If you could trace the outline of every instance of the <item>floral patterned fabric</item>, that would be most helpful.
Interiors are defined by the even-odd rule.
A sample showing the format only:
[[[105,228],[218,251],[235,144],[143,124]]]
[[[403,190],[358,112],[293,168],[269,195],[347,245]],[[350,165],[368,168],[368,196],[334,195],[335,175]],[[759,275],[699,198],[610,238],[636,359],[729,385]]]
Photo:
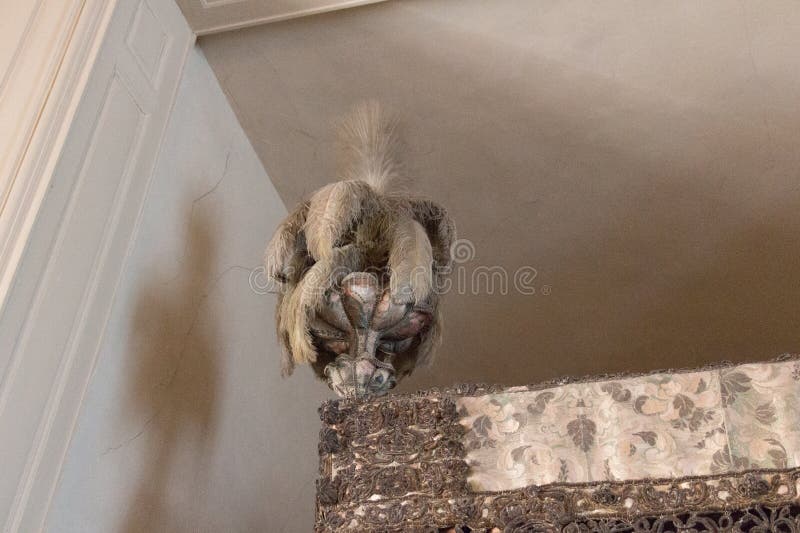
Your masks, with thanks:
[[[524,387],[509,388],[493,394],[457,397],[460,421],[467,431],[463,439],[470,469],[468,480],[473,491],[498,491],[559,482],[593,482],[722,474],[756,468],[791,468],[800,466],[800,363],[796,359],[691,372],[657,373],[629,378],[568,384],[540,390]]]

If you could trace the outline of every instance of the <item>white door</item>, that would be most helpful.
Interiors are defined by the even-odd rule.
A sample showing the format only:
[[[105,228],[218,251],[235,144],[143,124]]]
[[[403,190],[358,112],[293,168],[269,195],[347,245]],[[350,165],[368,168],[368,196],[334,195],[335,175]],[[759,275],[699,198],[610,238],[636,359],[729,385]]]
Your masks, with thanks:
[[[50,143],[37,156],[44,167],[55,150],[52,170],[18,175],[4,183],[3,215],[20,214],[30,218],[29,228],[16,233],[19,252],[0,301],[0,453],[3,468],[0,477],[0,524],[5,532],[39,530],[49,504],[82,397],[91,373],[99,342],[137,221],[186,55],[195,38],[174,2],[161,0],[44,0],[18,3],[21,29],[14,54],[0,59],[46,57],[57,61],[42,63],[42,67],[55,67],[53,81],[39,102],[45,113],[35,116],[33,127],[50,129],[32,140],[48,137]],[[71,98],[57,99],[59,90],[77,91],[74,116],[65,111]],[[9,88],[20,89],[2,80],[5,98]],[[18,72],[30,65],[17,60]],[[63,140],[58,138],[58,129],[63,126]],[[55,115],[51,124],[41,120]],[[34,83],[31,92],[42,88]],[[41,84],[42,77],[30,79]]]

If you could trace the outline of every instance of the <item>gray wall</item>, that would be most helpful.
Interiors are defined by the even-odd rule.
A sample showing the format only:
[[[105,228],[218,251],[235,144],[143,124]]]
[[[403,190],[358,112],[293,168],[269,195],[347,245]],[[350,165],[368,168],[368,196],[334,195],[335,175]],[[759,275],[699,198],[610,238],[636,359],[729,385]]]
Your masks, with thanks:
[[[312,522],[318,419],[316,409],[327,389],[313,383],[309,369],[301,369],[292,381],[281,381],[273,322],[274,296],[257,294],[249,287],[250,270],[259,265],[265,239],[286,211],[227,103],[203,55],[196,49],[191,53],[155,171],[135,245],[116,299],[98,360],[48,518],[47,529],[54,532],[129,532],[310,531]]]

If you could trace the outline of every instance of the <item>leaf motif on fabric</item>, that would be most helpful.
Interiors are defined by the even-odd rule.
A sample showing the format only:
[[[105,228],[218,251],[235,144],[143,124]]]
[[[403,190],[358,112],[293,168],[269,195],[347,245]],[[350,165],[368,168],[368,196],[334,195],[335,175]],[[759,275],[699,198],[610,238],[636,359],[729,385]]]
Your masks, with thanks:
[[[728,471],[731,465],[730,450],[728,444],[725,444],[723,448],[715,451],[712,457],[712,462],[711,471],[716,473]]]
[[[539,415],[543,414],[545,410],[548,403],[555,398],[555,394],[550,391],[546,391],[537,395],[532,403],[527,406],[527,411],[533,415]]]
[[[755,409],[755,416],[757,420],[763,424],[768,425],[774,423],[776,420],[776,410],[771,401],[760,405]]]
[[[606,458],[604,462],[604,471],[605,479],[608,481],[613,481],[616,479],[611,469],[610,463],[610,459]]]
[[[785,451],[781,449],[773,449],[768,450],[768,454],[772,460],[775,468],[787,468],[788,460],[787,455]]]
[[[626,402],[631,399],[631,392],[628,388],[623,388],[621,384],[614,382],[609,382],[611,383],[606,383],[601,386],[601,391],[611,395],[612,399],[617,402],[621,403]]]
[[[579,415],[579,417],[571,421],[567,424],[567,430],[575,445],[585,452],[588,452],[593,445],[596,431],[596,423],[584,415]]]
[[[723,372],[720,377],[720,389],[723,407],[726,407],[734,403],[738,394],[748,391],[751,387],[751,378],[741,371]]]
[[[560,459],[560,467],[558,477],[558,482],[564,482],[568,481],[569,475],[568,463],[564,459]]]
[[[651,446],[655,446],[657,439],[657,434],[652,431],[640,431],[633,434],[643,439],[642,440],[646,443]]]
[[[475,419],[472,427],[473,431],[479,435],[487,436],[492,427],[492,423],[488,416],[482,415]]]
[[[685,395],[681,394],[677,394],[673,400],[673,407],[678,410],[678,413],[681,418],[686,418],[690,416],[694,408],[694,402],[690,398]]]
[[[634,411],[640,414],[650,416],[662,413],[667,409],[669,404],[668,400],[663,400],[644,395],[640,395],[634,400],[633,407]]]
[[[764,441],[776,447],[771,449],[767,452],[776,468],[788,468],[788,456],[785,447],[777,439],[771,438],[766,438]]]
[[[740,470],[752,467],[750,461],[745,457],[737,456],[731,453],[729,446],[726,443],[723,448],[718,450],[713,454],[712,459],[711,471],[714,473],[728,472],[732,470]]]
[[[516,463],[523,463],[524,454],[525,450],[529,449],[531,446],[527,445],[523,445],[512,450],[511,455],[512,460]]]
[[[741,470],[753,467],[749,458],[735,455],[732,455],[733,466],[733,470]]]
[[[646,414],[643,412],[643,408],[649,397],[642,395],[636,398],[634,402],[634,411],[640,414]]]

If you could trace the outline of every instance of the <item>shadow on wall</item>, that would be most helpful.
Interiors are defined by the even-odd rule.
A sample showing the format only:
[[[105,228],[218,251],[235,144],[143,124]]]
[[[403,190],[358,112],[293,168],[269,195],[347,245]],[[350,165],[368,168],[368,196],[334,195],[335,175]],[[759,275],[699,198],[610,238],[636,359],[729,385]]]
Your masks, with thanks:
[[[141,433],[148,432],[146,461],[134,499],[130,503],[120,531],[131,533],[150,531],[188,532],[198,530],[192,516],[176,516],[176,509],[193,507],[203,500],[202,490],[206,483],[207,464],[214,441],[217,418],[219,343],[213,303],[206,291],[213,287],[212,271],[217,249],[211,218],[199,211],[189,214],[189,236],[179,277],[175,279],[154,279],[142,292],[136,303],[133,324],[134,328],[128,404],[133,416],[147,419]]]

